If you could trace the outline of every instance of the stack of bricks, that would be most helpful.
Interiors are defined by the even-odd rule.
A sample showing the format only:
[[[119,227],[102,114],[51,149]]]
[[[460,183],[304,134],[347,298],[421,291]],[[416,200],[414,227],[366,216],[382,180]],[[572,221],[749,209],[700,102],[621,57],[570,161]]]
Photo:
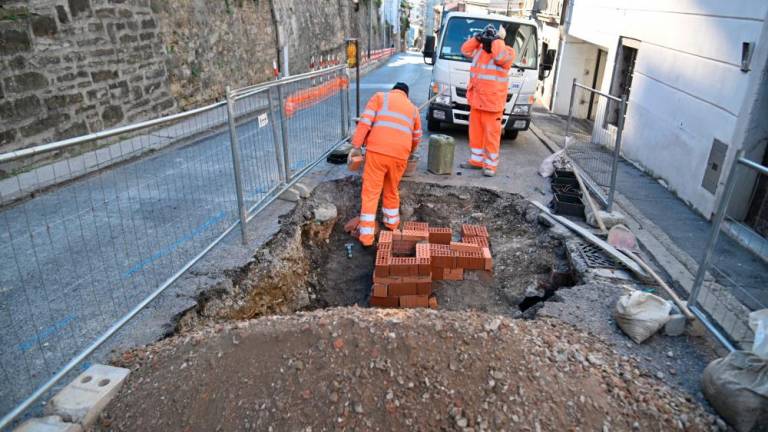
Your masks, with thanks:
[[[454,242],[452,230],[446,227],[431,227],[425,222],[405,222],[399,231],[381,231],[379,237],[370,305],[378,307],[424,307],[437,308],[436,298],[432,294],[432,281],[444,280],[459,281],[464,279],[464,270],[475,270],[492,271],[492,260],[487,230],[484,226],[472,225],[462,225],[461,242]]]

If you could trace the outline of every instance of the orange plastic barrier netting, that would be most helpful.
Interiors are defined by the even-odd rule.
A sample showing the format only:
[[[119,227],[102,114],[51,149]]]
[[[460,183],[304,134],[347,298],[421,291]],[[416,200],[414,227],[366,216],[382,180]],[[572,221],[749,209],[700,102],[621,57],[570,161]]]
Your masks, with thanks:
[[[286,99],[284,106],[285,116],[290,117],[300,110],[308,108],[332,96],[341,90],[348,88],[349,84],[348,77],[336,77],[326,82],[307,89],[300,90],[289,95]]]

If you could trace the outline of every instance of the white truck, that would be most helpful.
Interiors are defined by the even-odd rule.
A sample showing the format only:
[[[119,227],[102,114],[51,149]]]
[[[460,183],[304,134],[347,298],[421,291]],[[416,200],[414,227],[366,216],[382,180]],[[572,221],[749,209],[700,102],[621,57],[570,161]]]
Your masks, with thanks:
[[[444,17],[436,45],[432,47],[428,39],[423,52],[425,61],[433,66],[429,98],[440,93],[430,104],[427,114],[427,127],[429,131],[439,131],[444,124],[468,125],[470,107],[466,97],[471,59],[464,57],[461,52],[460,47],[469,37],[478,32],[482,32],[489,23],[498,29],[499,25],[505,26],[506,34],[505,43],[515,49],[516,59],[510,71],[508,92],[502,122],[505,139],[515,139],[519,130],[528,130],[531,117],[530,111],[535,98],[537,80],[545,77],[539,72],[549,72],[552,63],[539,65],[538,53],[539,49],[536,22],[529,19],[513,18],[497,14],[484,14],[460,12],[451,12]],[[545,57],[554,59],[554,52],[548,52]]]

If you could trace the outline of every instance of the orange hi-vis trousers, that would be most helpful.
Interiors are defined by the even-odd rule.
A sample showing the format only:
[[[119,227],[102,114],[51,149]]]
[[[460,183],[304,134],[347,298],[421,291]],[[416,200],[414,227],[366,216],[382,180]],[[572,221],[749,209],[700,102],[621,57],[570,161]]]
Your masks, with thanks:
[[[502,112],[490,112],[471,108],[469,119],[469,144],[471,152],[469,162],[471,165],[490,170],[495,172],[498,165],[500,148]]]
[[[397,158],[379,153],[368,151],[366,155],[362,179],[361,208],[359,230],[359,240],[364,246],[369,246],[374,243],[376,223],[376,215],[380,196],[383,192],[382,212],[384,225],[395,231],[399,226],[400,221],[399,212],[400,203],[399,188],[400,181],[407,166],[407,160]]]

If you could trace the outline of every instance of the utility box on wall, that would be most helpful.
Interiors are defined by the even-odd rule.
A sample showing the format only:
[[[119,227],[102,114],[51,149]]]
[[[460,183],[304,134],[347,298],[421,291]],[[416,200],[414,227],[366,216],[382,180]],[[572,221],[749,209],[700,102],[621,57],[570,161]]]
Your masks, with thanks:
[[[702,183],[702,187],[714,195],[716,194],[718,184],[723,167],[728,148],[728,145],[717,139],[714,139],[710,152]]]

